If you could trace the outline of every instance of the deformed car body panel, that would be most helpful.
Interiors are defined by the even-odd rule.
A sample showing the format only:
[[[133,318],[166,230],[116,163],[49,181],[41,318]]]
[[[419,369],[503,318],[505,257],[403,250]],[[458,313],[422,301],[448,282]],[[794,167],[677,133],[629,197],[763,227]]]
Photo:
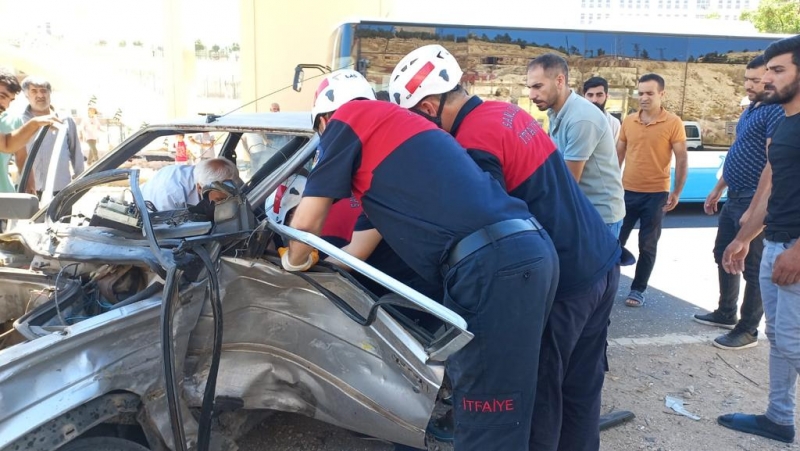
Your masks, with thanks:
[[[225,323],[237,325],[225,329],[222,357],[216,395],[241,400],[243,407],[250,409],[271,409],[301,413],[343,427],[390,440],[419,446],[432,411],[443,375],[443,365],[423,365],[418,356],[422,348],[387,313],[380,312],[374,324],[366,328],[356,325],[333,304],[299,277],[292,276],[271,264],[240,259],[222,258],[219,283],[224,287],[223,304]],[[209,361],[211,318],[207,310],[201,316],[189,345],[189,358],[196,366],[192,373],[200,376],[197,385],[185,387],[193,396],[192,404],[198,402]],[[371,300],[340,275],[330,272],[309,273],[318,282],[355,304],[357,309],[366,309]]]
[[[124,391],[135,393],[156,409],[166,410],[163,399],[163,379],[155,376],[160,372],[161,344],[157,333],[161,302],[160,293],[157,297],[98,315],[31,341],[22,343],[0,352],[0,378],[3,382],[0,398],[0,449],[13,444],[20,437],[44,423],[48,419],[56,417],[109,392]],[[205,295],[204,285],[191,286],[181,296],[186,298],[176,313],[176,343],[184,356],[190,334],[202,307],[202,302],[190,302],[193,297],[201,301]],[[0,281],[6,274],[6,270],[0,270]]]
[[[296,412],[368,435],[421,448],[445,373],[441,362],[471,339],[463,318],[392,279],[386,283],[408,303],[380,299],[382,303],[416,308],[440,320],[439,331],[420,334],[407,320],[373,307],[379,301],[351,278],[323,264],[302,276],[283,271],[275,254],[248,255],[248,249],[237,249],[233,253],[213,255],[221,290],[224,327],[221,361],[216,387],[216,402],[245,411],[269,409]],[[0,334],[0,449],[29,440],[38,428],[63,424],[64,417],[79,407],[114,393],[131,393],[141,398],[140,424],[161,443],[152,449],[176,449],[166,397],[159,326],[166,291],[67,325],[55,323],[52,298],[33,308],[50,311],[51,323],[29,327],[21,342],[5,347]],[[133,265],[146,272],[149,288],[164,281],[164,263],[175,264],[183,244],[192,238],[180,237],[181,231],[196,233],[197,227],[173,230],[153,248],[153,241],[104,227],[80,226],[60,222],[57,212],[69,210],[64,205],[44,206],[30,221],[0,237],[0,250],[9,261],[30,262],[31,270],[0,269],[0,281],[30,278],[29,287],[0,290],[0,311],[9,306],[8,319],[19,318],[22,304],[25,321],[31,304],[22,302],[25,293],[52,288],[63,272],[62,285],[90,287],[86,280],[104,266]],[[246,184],[248,199],[256,210],[283,179],[310,160],[319,141],[306,114],[276,114],[248,116],[241,122],[230,116],[210,125],[199,121],[151,126],[139,132],[77,179],[74,186],[91,186],[89,179],[106,180],[117,175],[98,171],[111,170],[134,155],[137,147],[171,130],[258,131],[303,135],[302,146],[284,154],[279,153],[280,163]],[[203,269],[181,282],[174,306],[173,336],[186,438],[191,441],[197,437],[197,423],[190,411],[200,408],[210,367],[213,329],[207,274]],[[375,309],[372,323],[359,324],[328,296],[332,293],[365,319]],[[261,233],[297,232],[262,223]],[[343,261],[348,257],[333,247],[328,253]],[[389,278],[364,264],[383,283]],[[200,238],[217,239],[213,229]],[[75,438],[64,433],[62,443]],[[236,245],[246,248],[247,239]],[[63,271],[74,263],[74,271]]]

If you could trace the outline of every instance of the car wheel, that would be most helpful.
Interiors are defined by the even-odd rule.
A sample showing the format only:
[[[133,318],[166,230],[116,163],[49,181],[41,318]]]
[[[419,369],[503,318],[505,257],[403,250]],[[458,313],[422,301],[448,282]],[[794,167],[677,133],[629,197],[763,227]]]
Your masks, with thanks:
[[[134,442],[118,438],[110,437],[94,437],[90,438],[80,438],[68,443],[59,449],[59,451],[149,451],[149,449]]]

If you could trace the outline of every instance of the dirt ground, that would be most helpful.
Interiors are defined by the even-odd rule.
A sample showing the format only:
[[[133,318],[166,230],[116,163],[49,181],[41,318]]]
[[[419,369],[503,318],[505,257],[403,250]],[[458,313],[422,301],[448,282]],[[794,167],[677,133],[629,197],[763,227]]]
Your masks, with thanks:
[[[606,379],[603,398],[603,412],[614,410],[631,410],[637,415],[634,420],[601,433],[601,451],[641,450],[664,451],[793,450],[800,449],[798,444],[786,444],[729,430],[718,425],[715,420],[721,414],[741,412],[762,414],[766,408],[768,392],[768,364],[769,346],[763,338],[757,347],[741,351],[723,351],[706,344],[610,346],[609,353],[611,370]],[[701,417],[698,421],[676,414],[665,406],[666,395],[684,399],[686,411]]]
[[[769,346],[763,338],[757,347],[737,352],[719,350],[708,343],[669,345],[633,343],[626,345],[612,341],[609,350],[610,371],[605,382],[602,411],[632,410],[637,418],[601,433],[601,451],[744,451],[800,450],[800,445],[782,443],[732,431],[718,425],[715,420],[719,415],[736,412],[763,413],[767,403],[768,387],[767,371]],[[393,451],[393,446],[385,442],[358,437],[351,433],[304,417],[279,413],[239,441],[241,451]],[[700,417],[698,421],[676,414],[665,406],[666,395],[682,398],[687,411]],[[441,451],[453,450],[448,446],[442,446]]]

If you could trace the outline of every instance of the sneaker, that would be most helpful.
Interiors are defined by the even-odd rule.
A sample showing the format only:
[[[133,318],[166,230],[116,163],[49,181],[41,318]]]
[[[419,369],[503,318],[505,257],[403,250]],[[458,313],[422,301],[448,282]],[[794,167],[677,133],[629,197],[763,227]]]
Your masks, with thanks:
[[[744,349],[757,346],[758,342],[757,336],[746,331],[735,329],[724,335],[717,337],[713,342],[714,346],[722,349],[731,350]]]
[[[707,325],[720,327],[728,329],[734,329],[734,328],[738,322],[737,318],[726,318],[719,314],[718,311],[716,311],[706,314],[696,314],[692,317],[696,322]]]

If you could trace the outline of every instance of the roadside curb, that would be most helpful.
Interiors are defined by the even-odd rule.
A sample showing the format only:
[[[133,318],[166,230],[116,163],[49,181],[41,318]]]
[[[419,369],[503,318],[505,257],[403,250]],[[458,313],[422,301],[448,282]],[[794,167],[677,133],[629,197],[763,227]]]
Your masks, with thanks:
[[[661,336],[649,337],[622,337],[607,340],[609,348],[618,347],[655,346],[669,346],[689,344],[699,344],[703,343],[710,344],[713,339],[723,334],[723,331],[715,331],[717,332],[697,335],[673,334],[669,334]]]

